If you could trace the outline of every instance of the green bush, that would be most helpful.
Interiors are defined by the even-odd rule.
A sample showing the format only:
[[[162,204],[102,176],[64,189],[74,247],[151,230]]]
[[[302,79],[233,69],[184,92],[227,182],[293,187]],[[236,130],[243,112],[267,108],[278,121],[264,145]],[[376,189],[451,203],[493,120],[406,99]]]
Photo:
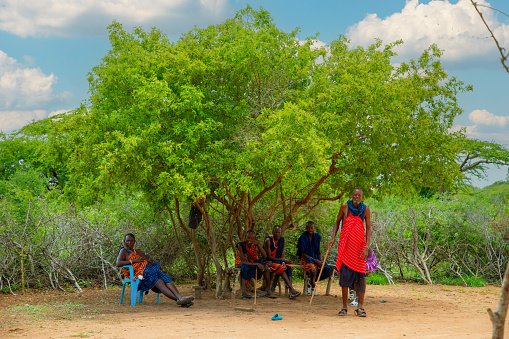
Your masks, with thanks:
[[[468,276],[470,277],[465,277],[465,280],[468,286],[471,287],[483,287],[487,285],[486,280],[482,277]]]
[[[465,276],[464,279],[468,287],[482,287],[486,286],[486,281],[484,278],[480,277],[470,276]],[[451,285],[460,286],[464,285],[464,281],[461,278],[457,277],[443,276],[438,280],[440,284]]]
[[[367,276],[366,279],[367,284],[376,285],[388,285],[389,283],[385,275],[375,272]]]

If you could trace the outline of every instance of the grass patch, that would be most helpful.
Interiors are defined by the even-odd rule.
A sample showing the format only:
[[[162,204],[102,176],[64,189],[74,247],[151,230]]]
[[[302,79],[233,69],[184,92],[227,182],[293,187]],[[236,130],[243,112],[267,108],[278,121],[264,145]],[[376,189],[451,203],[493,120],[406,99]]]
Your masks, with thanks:
[[[466,282],[468,287],[483,287],[487,284],[485,279],[481,277],[470,276],[466,276],[465,278],[464,276],[465,282]],[[451,285],[460,286],[464,285],[464,283],[462,279],[458,277],[450,277],[444,276],[446,277],[440,277],[439,282],[446,285]]]
[[[468,286],[471,287],[483,287],[487,285],[486,281],[484,278],[480,277],[468,276],[470,277],[466,277],[465,280],[466,281]]]
[[[45,305],[47,304],[39,305],[34,305],[24,304],[26,305],[22,305],[8,306],[7,309],[9,311],[20,313],[35,315],[38,315],[48,311],[48,309]]]
[[[82,303],[69,302],[65,304],[54,305],[50,305],[45,303],[44,304],[32,305],[29,304],[10,306],[6,308],[10,311],[13,312],[26,314],[37,315],[60,312],[71,313],[76,309],[87,307]]]
[[[374,272],[376,273],[371,273],[370,275],[366,277],[366,282],[367,284],[376,285],[388,285],[389,283],[385,275],[378,273]]]

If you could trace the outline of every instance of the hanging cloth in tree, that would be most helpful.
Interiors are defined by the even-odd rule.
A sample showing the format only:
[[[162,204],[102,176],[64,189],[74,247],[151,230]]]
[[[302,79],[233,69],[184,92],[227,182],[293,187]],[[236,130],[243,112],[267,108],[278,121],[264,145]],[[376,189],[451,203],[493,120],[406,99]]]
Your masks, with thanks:
[[[194,201],[191,206],[189,217],[188,227],[192,229],[196,229],[200,223],[202,219],[202,213]]]

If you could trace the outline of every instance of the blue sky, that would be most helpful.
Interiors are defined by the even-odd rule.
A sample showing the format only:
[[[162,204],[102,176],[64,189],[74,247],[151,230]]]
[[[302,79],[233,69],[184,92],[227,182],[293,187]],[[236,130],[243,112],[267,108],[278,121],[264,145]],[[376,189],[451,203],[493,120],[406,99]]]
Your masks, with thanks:
[[[417,57],[433,42],[445,51],[442,60],[449,74],[474,86],[474,91],[457,96],[464,113],[456,119],[454,129],[465,128],[469,137],[498,142],[509,149],[509,74],[503,70],[497,49],[469,0],[443,1],[394,0],[332,1],[266,0],[247,1],[231,0],[36,0],[30,1],[0,0],[0,131],[10,132],[30,122],[78,107],[88,96],[87,74],[109,50],[106,27],[115,19],[127,29],[137,26],[160,28],[173,41],[195,26],[200,27],[220,23],[248,4],[255,8],[262,7],[270,12],[279,28],[287,32],[300,26],[299,40],[318,34],[319,44],[327,44],[341,35],[346,35],[354,45],[367,45],[379,37],[385,44],[402,38],[404,43],[398,50],[399,56],[394,63]],[[509,48],[509,18],[487,8],[482,8],[484,15],[502,46]],[[508,167],[499,169],[490,168],[487,180],[473,180],[474,184],[480,188],[507,177]],[[509,14],[509,2],[505,0],[476,1]]]

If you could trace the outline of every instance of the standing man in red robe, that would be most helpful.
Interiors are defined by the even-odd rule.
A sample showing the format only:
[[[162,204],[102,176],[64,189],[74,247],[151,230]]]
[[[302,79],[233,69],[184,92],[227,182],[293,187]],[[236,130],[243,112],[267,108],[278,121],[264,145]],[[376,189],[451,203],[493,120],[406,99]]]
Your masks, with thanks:
[[[347,305],[349,294],[349,287],[357,292],[358,298],[358,307],[354,313],[360,317],[366,317],[366,313],[363,307],[366,285],[366,259],[368,255],[371,236],[371,226],[370,209],[362,202],[363,196],[363,191],[358,188],[352,192],[351,199],[346,203],[342,204],[335,223],[333,227],[333,237],[329,243],[329,247],[333,246],[341,222],[342,224],[338,246],[338,254],[336,262],[336,267],[340,274],[340,278],[339,283],[342,288],[342,292],[343,306],[337,315],[342,316],[347,316]]]

